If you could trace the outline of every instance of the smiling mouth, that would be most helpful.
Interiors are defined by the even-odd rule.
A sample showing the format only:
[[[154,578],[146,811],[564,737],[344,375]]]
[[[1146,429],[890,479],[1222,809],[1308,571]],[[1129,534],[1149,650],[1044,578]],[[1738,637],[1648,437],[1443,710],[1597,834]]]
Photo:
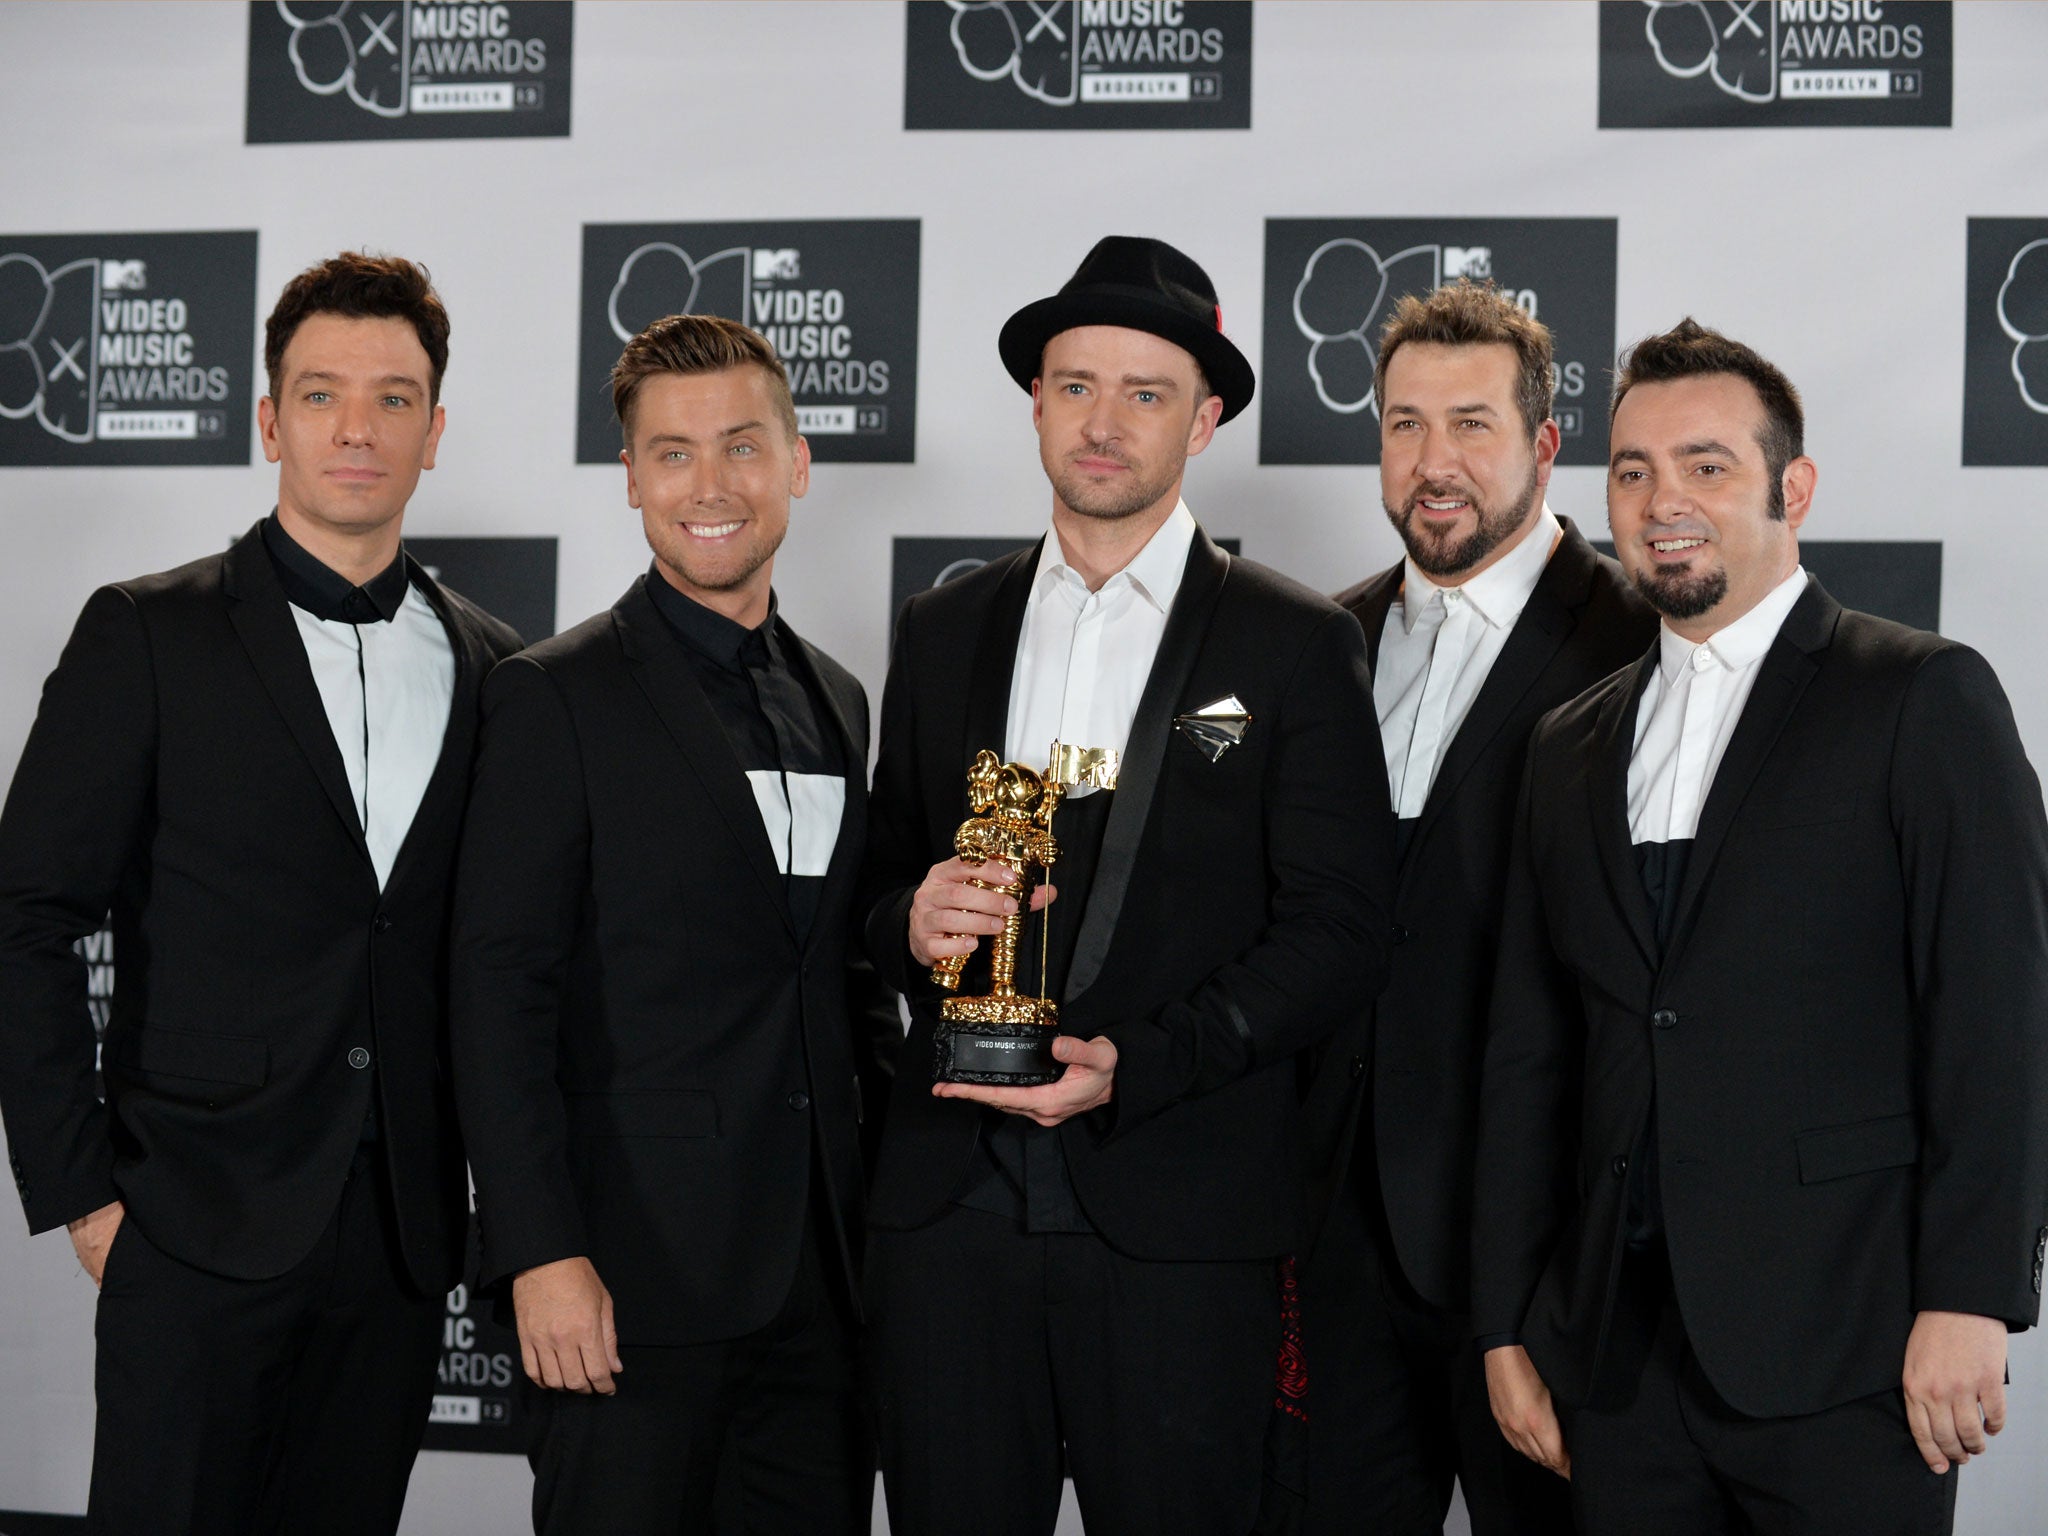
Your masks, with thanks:
[[[744,520],[733,520],[719,523],[695,523],[685,522],[681,525],[687,533],[694,537],[702,539],[716,539],[728,536],[744,526]]]
[[[1656,552],[1668,554],[1688,551],[1705,545],[1707,541],[1703,538],[1686,537],[1655,540],[1650,541],[1650,547]]]

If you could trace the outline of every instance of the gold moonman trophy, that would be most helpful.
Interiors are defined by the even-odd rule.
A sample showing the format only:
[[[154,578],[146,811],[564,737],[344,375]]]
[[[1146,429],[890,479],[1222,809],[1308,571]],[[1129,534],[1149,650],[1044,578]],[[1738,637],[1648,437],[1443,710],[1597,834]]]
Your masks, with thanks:
[[[1017,904],[991,950],[991,990],[988,995],[944,998],[935,1038],[937,1080],[1001,1086],[1029,1086],[1055,1082],[1065,1070],[1051,1053],[1058,1030],[1058,1004],[1049,998],[1018,993],[1015,984],[1017,948],[1029,910],[1031,895],[1060,855],[1051,828],[1054,813],[1070,786],[1084,782],[1112,789],[1116,774],[1116,754],[1054,744],[1050,769],[1041,774],[1019,763],[1002,763],[992,750],[981,750],[967,774],[972,816],[955,832],[954,850],[971,867],[999,859],[1017,874],[1010,887],[973,879],[977,887],[1014,896]],[[968,956],[943,958],[931,971],[933,982],[950,993],[957,990]]]

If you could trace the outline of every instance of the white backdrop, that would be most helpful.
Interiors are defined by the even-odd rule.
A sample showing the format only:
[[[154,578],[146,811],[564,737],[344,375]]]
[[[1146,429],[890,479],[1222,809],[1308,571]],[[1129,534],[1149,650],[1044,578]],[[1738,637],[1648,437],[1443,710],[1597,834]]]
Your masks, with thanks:
[[[2033,3],[1956,5],[1953,127],[1942,129],[1597,130],[1595,12],[1591,4],[1259,4],[1251,132],[905,132],[903,7],[839,3],[577,6],[572,138],[253,146],[242,143],[248,12],[231,4],[0,6],[0,234],[256,228],[259,312],[293,273],[344,246],[390,249],[428,262],[454,317],[446,438],[407,519],[414,535],[544,535],[560,539],[558,613],[565,624],[609,604],[647,560],[619,470],[573,463],[580,240],[585,222],[915,217],[923,222],[916,464],[821,465],[777,567],[784,612],[880,693],[892,536],[1035,534],[1049,508],[1022,396],[997,365],[994,333],[1011,309],[1056,287],[1102,233],[1156,233],[1194,254],[1216,279],[1232,333],[1256,362],[1266,217],[1618,217],[1618,336],[1626,341],[1692,313],[1762,347],[1804,390],[1820,478],[1813,537],[1943,541],[1943,630],[1984,650],[2005,681],[2035,762],[2048,761],[2048,692],[2036,595],[2048,587],[2048,469],[1960,468],[1965,236],[1969,216],[2048,216],[2048,8]],[[93,587],[214,550],[270,506],[275,475],[255,453],[249,468],[0,469],[0,765],[11,764],[72,619]],[[81,1511],[91,1448],[91,1291],[61,1238],[0,1218],[0,1509]],[[1187,499],[1210,531],[1320,588],[1344,586],[1396,557],[1369,467],[1261,467],[1250,414],[1192,467]],[[1963,1479],[1959,1530],[1993,1536],[2043,1528],[2048,1501],[2048,1348],[2036,1332],[2014,1341],[2012,1429]],[[528,1477],[516,1458],[424,1457],[407,1531],[496,1532],[520,1528]],[[1599,528],[1598,470],[1560,470],[1552,506]]]

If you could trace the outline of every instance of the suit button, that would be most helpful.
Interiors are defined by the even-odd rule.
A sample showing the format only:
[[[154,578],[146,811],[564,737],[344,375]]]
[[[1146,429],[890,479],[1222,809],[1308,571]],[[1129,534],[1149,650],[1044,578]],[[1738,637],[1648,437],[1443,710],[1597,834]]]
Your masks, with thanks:
[[[809,1107],[810,1099],[807,1093],[800,1090],[791,1093],[788,1097],[786,1102],[793,1111],[802,1111]]]
[[[1625,1177],[1628,1166],[1628,1159],[1626,1155],[1618,1155],[1613,1159],[1612,1166],[1614,1174],[1618,1177]]]
[[[1366,1070],[1366,1062],[1363,1056],[1354,1056],[1350,1063],[1350,1075],[1355,1080],[1363,1077]]]
[[[1395,924],[1391,927],[1389,935],[1391,942],[1397,945],[1404,944],[1415,936],[1414,931],[1401,924]]]
[[[1679,1021],[1678,1014],[1674,1011],[1666,1008],[1657,1010],[1651,1015],[1651,1022],[1657,1029],[1669,1029],[1675,1027]]]
[[[390,931],[393,925],[389,918],[380,914],[373,921],[373,931],[379,935]]]
[[[360,1070],[369,1067],[371,1060],[371,1052],[366,1048],[359,1046],[350,1050],[347,1055],[348,1064],[353,1068]]]

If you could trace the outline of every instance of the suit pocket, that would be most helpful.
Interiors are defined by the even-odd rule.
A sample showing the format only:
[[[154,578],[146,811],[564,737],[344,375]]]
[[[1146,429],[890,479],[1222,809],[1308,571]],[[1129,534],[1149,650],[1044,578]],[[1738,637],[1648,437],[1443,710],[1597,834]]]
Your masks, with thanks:
[[[1919,1140],[1915,1118],[1909,1113],[1798,1133],[1796,1139],[1801,1182],[1811,1184],[1882,1169],[1911,1165],[1918,1160]]]
[[[1857,796],[1853,793],[1832,792],[1788,795],[1758,806],[1753,816],[1744,817],[1745,824],[1752,832],[1763,833],[1836,823],[1853,819],[1857,810]]]
[[[110,1031],[106,1051],[116,1066],[153,1075],[209,1083],[261,1088],[268,1076],[268,1045],[262,1038],[179,1029],[145,1023],[138,1026]]]
[[[565,1099],[570,1136],[578,1138],[646,1137],[651,1138],[707,1138],[717,1136],[716,1100],[709,1092],[690,1090],[648,1091],[630,1092],[569,1091]]]

